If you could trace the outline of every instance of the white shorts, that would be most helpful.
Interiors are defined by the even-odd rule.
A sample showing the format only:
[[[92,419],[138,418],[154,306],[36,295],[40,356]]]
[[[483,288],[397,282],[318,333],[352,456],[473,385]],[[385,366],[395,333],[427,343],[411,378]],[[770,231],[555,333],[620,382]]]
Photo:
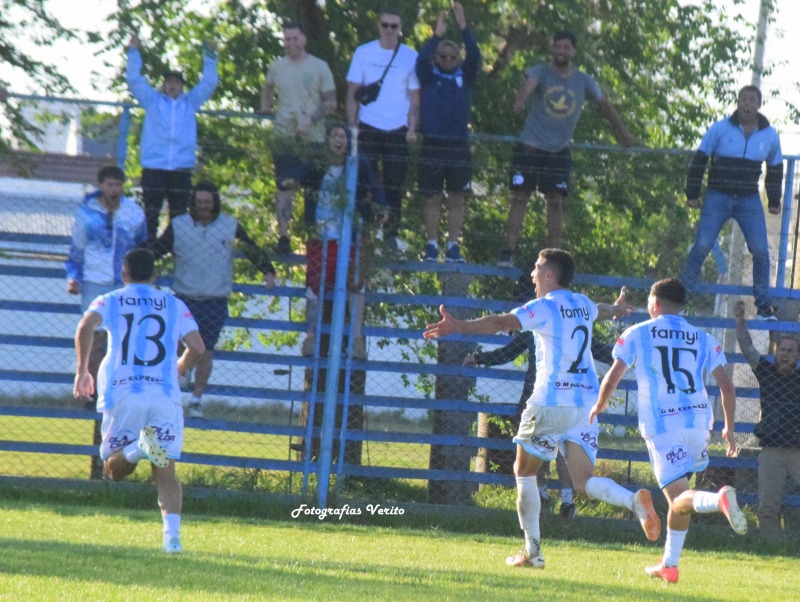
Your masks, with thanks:
[[[512,440],[528,453],[547,462],[556,459],[559,448],[564,454],[564,442],[571,441],[579,445],[584,449],[592,464],[596,461],[598,445],[598,423],[588,424],[589,408],[553,406],[528,405],[522,415],[518,432]]]
[[[100,457],[104,460],[131,443],[138,441],[140,430],[146,426],[155,427],[160,445],[166,450],[169,458],[177,460],[181,457],[184,422],[182,406],[176,404],[171,399],[151,394],[137,393],[118,398],[112,409],[104,412],[101,426],[102,440],[100,447]]]
[[[689,429],[679,428],[645,439],[652,466],[660,488],[664,488],[671,483],[691,473],[696,473],[705,469],[709,463],[709,459],[707,447],[710,439],[710,432],[706,429]]]

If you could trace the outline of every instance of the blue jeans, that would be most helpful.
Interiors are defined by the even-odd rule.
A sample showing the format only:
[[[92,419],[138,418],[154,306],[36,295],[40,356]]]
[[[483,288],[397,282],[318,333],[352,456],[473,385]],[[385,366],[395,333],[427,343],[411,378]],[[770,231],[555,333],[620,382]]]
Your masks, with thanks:
[[[765,216],[761,200],[758,194],[741,197],[734,197],[709,188],[706,193],[697,228],[696,238],[687,258],[686,264],[680,279],[689,290],[696,284],[704,261],[711,249],[725,223],[732,218],[738,223],[742,231],[748,248],[753,258],[753,292],[758,310],[767,310],[771,305],[771,299],[768,291],[769,281],[769,255]]]

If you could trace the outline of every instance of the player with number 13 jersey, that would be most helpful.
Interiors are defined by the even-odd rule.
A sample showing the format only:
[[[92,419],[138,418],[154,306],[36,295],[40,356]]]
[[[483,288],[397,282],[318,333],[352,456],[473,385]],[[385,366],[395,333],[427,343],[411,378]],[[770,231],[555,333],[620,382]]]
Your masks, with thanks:
[[[187,307],[182,301],[147,284],[128,284],[124,288],[116,290],[95,299],[87,310],[99,314],[102,319],[101,327],[109,332],[109,350],[102,362],[98,375],[98,411],[111,410],[118,401],[131,394],[150,392],[172,401],[177,405],[181,404],[177,364],[179,358],[177,354],[178,342],[189,332],[198,330],[198,326]]]

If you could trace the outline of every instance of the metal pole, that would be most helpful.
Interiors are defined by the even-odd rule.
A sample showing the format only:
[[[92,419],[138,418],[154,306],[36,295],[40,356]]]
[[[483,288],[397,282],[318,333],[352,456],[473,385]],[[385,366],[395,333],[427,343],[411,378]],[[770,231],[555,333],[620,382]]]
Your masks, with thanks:
[[[330,341],[328,357],[322,426],[320,436],[320,450],[317,488],[318,508],[326,508],[329,485],[338,391],[338,384],[345,313],[347,301],[347,276],[348,276],[357,180],[358,163],[354,144],[352,153],[346,161],[347,203],[342,220],[337,259],[337,267],[334,286]]]

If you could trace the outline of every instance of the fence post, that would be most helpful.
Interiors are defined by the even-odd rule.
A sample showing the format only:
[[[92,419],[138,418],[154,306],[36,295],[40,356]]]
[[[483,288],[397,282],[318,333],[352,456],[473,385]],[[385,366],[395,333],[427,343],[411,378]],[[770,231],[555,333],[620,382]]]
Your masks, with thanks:
[[[347,281],[349,269],[353,222],[357,181],[358,161],[354,145],[352,154],[348,156],[346,164],[347,190],[347,203],[341,224],[333,297],[333,306],[331,320],[331,330],[326,377],[323,416],[320,438],[320,454],[318,462],[318,479],[317,486],[318,508],[325,508],[327,504],[337,404],[339,375],[345,315],[347,302]]]
[[[131,122],[130,105],[124,105],[119,124],[117,147],[117,166],[121,169],[125,169],[127,158],[127,139],[130,128]]]
[[[783,199],[783,206],[780,235],[778,249],[778,260],[777,265],[776,288],[786,288],[786,264],[788,252],[789,231],[791,227],[791,218],[793,202],[794,174],[796,159],[792,157],[787,159],[787,171],[785,177],[785,181]],[[794,261],[797,258],[791,257]]]

